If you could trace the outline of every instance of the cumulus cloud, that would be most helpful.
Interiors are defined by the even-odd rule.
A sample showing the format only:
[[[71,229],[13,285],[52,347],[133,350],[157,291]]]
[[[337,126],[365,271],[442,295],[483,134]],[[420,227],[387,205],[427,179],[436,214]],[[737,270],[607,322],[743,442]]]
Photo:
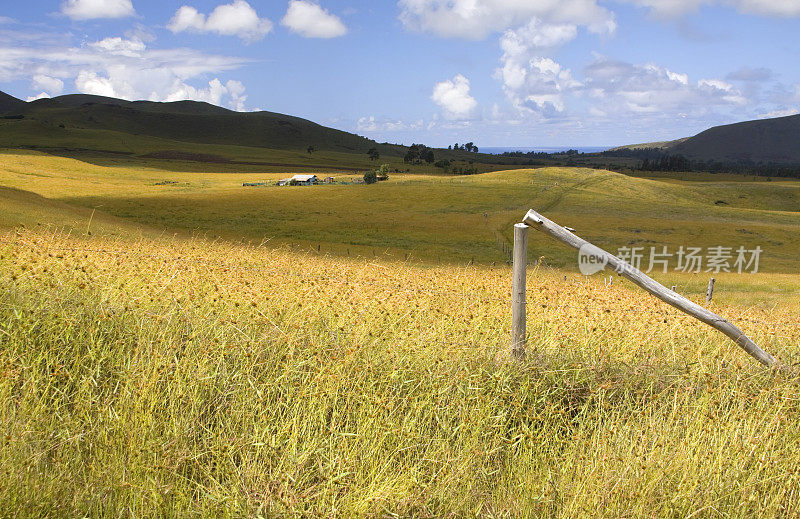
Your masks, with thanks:
[[[444,37],[456,37],[468,39],[481,39],[490,34],[526,24],[534,18],[545,24],[568,24],[587,27],[593,33],[612,33],[617,28],[613,13],[597,4],[596,0],[539,0],[535,1],[515,0],[399,0],[400,18],[407,29],[429,32]]]
[[[174,33],[189,31],[203,33],[214,33],[229,36],[236,36],[249,44],[264,38],[273,29],[273,24],[268,18],[261,18],[246,0],[235,0],[231,3],[218,6],[207,16],[199,12],[196,8],[186,5],[179,8],[166,27]]]
[[[124,39],[120,37],[109,37],[102,40],[88,44],[89,46],[100,51],[119,56],[135,57],[139,57],[146,48],[146,46],[143,41],[137,38],[129,39]]]
[[[577,78],[572,71],[551,58],[533,55],[530,47],[516,45],[517,40],[511,39],[512,44],[504,45],[503,67],[498,69],[496,75],[502,82],[507,99],[519,116],[528,120],[551,121],[557,119],[579,125],[610,117],[641,121],[659,119],[665,117],[689,117],[698,119],[712,114],[734,109],[740,109],[748,104],[748,99],[743,92],[727,81],[717,78],[705,78],[693,81],[687,74],[653,64],[634,64],[598,56]],[[575,119],[578,112],[584,113],[581,121]]]
[[[600,57],[587,68],[584,88],[589,97],[605,112],[626,112],[634,114],[648,114],[695,115],[705,113],[716,107],[744,106],[748,100],[732,85],[720,79],[702,79],[694,83],[690,81],[688,75],[676,73],[667,69],[653,64],[641,65],[627,63]]]
[[[132,100],[173,101],[185,99],[204,101],[237,110],[245,110],[246,97],[244,84],[234,80],[224,81],[212,75],[238,68],[249,61],[241,58],[208,54],[190,49],[150,49],[139,39],[108,38],[78,47],[39,46],[25,47],[0,45],[0,82],[30,79],[34,91],[42,90],[38,97],[48,97],[63,91],[65,80],[73,81],[77,92]]]
[[[123,98],[130,97],[129,92],[123,92],[123,88],[119,86],[115,87],[114,83],[110,78],[102,77],[93,71],[81,70],[75,80],[75,86],[80,93],[108,97]],[[125,90],[130,91],[130,88],[125,88]]]
[[[570,24],[544,24],[539,19],[534,19],[519,29],[505,31],[499,43],[503,52],[501,59],[502,66],[496,71],[496,76],[502,80],[504,92],[514,107],[520,111],[538,111],[545,115],[552,115],[565,110],[565,96],[570,92],[580,87],[580,83],[573,79],[571,71],[562,67],[555,61],[542,55],[574,38],[577,34],[577,26]]]
[[[567,97],[574,92],[579,91],[582,87],[581,83],[574,79],[571,71],[563,67],[551,58],[535,57],[530,60],[523,72],[521,81],[510,82],[506,81],[504,89],[513,106],[522,112],[537,112],[548,117],[556,115],[566,110]]]
[[[451,80],[446,80],[435,84],[431,98],[443,111],[446,118],[453,120],[462,120],[469,119],[477,106],[477,102],[470,94],[470,83],[468,79],[459,73]]]
[[[131,0],[68,0],[62,4],[61,12],[65,15],[74,20],[84,20],[104,18],[121,18],[136,15]]]
[[[34,96],[30,96],[26,98],[26,101],[29,102],[35,101],[41,99],[48,99],[52,97],[46,92],[42,92]]]
[[[49,97],[52,95],[57,95],[61,94],[64,88],[64,84],[61,79],[42,74],[35,74],[32,79],[32,88],[35,90],[40,90],[44,91],[38,95],[42,97],[44,96]]]
[[[355,129],[359,132],[367,132],[371,133],[380,132],[398,132],[403,131],[418,130],[422,128],[424,124],[422,120],[407,122],[401,120],[384,118],[378,120],[375,116],[371,115],[362,117],[357,120]]]
[[[286,13],[281,23],[292,31],[304,37],[311,38],[332,38],[342,36],[347,33],[347,29],[342,20],[317,4],[307,0],[291,0]]]
[[[752,14],[765,16],[792,17],[800,16],[800,3],[796,0],[626,0],[629,2],[650,9],[654,16],[666,18],[674,18],[697,10],[704,5],[725,5],[746,14]]]

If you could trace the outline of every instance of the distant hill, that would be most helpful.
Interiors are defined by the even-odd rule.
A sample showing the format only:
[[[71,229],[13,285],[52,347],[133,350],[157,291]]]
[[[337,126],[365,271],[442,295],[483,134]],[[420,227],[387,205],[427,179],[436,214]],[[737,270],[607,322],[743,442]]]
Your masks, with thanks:
[[[750,121],[710,128],[692,137],[670,141],[636,144],[618,147],[608,151],[607,155],[645,157],[652,158],[664,155],[676,156],[680,155],[695,163],[713,161],[718,163],[739,164],[773,164],[793,167],[800,164],[800,115]]]
[[[20,109],[27,104],[23,101],[18,99],[5,93],[0,91],[0,115]]]
[[[769,163],[800,164],[800,115],[743,122],[711,128],[668,149],[671,154],[679,154],[693,160],[712,160],[722,162],[732,162],[747,161]]]
[[[231,145],[283,149],[304,149],[311,145],[317,150],[365,153],[372,147],[377,147],[382,154],[399,154],[401,146],[381,145],[364,137],[320,125],[304,119],[271,112],[237,112],[202,102],[184,101],[165,103],[145,101],[130,101],[90,95],[68,95],[27,103],[0,92],[0,115],[21,116],[29,122],[34,121],[42,125],[43,129],[56,128],[67,130],[106,130],[194,143]]]
[[[662,141],[643,143],[621,146],[613,148],[608,151],[635,150],[651,149],[664,150],[668,150],[688,140],[690,138],[683,138],[681,139],[666,141]]]

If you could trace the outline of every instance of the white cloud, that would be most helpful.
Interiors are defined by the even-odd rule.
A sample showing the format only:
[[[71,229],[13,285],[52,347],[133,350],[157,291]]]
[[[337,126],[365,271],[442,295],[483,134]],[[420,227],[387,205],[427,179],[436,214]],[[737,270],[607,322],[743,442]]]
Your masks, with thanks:
[[[793,109],[781,109],[772,111],[765,114],[760,115],[759,118],[763,119],[770,118],[774,118],[791,116],[800,114],[800,110],[792,108]]]
[[[120,37],[109,37],[102,40],[88,44],[89,46],[101,51],[120,56],[139,57],[146,48],[145,43],[137,38],[131,39],[124,39]]]
[[[563,68],[560,64],[549,58],[539,57],[530,60],[526,74],[525,81],[519,89],[514,89],[509,86],[506,87],[506,92],[516,108],[522,111],[530,110],[539,112],[546,116],[551,116],[566,110],[566,99],[569,94],[581,88],[581,84],[574,79],[570,70]]]
[[[126,97],[121,90],[118,93],[117,89],[111,79],[99,76],[95,72],[86,70],[81,70],[75,80],[75,86],[80,93],[102,96],[107,97],[122,98]]]
[[[470,94],[470,84],[468,79],[459,73],[451,80],[446,80],[435,84],[431,98],[444,112],[446,118],[454,120],[462,120],[469,119],[477,106],[477,102]]]
[[[601,57],[586,68],[585,92],[606,112],[638,114],[667,114],[674,117],[681,114],[695,116],[708,113],[714,108],[746,105],[747,101],[743,95],[729,83],[718,79],[702,79],[695,83],[690,82],[688,75],[676,73],[667,69],[653,64],[639,65],[616,61]]]
[[[205,30],[206,16],[200,13],[193,7],[185,5],[179,8],[166,26],[171,32],[176,33],[186,31],[194,31],[201,32]]]
[[[626,0],[630,3],[649,8],[654,16],[666,18],[674,18],[697,10],[706,5],[725,5],[746,14],[752,14],[765,16],[792,17],[800,16],[800,3],[796,0]]]
[[[428,32],[444,37],[456,37],[468,39],[481,39],[490,34],[526,24],[536,18],[546,25],[554,25],[566,24],[587,27],[591,32],[604,34],[615,32],[616,22],[612,13],[597,4],[596,0],[399,0],[400,19],[408,29]]]
[[[103,18],[121,18],[136,15],[131,0],[68,0],[62,4],[61,12],[70,18],[76,20],[83,20]]]
[[[251,43],[264,38],[273,29],[273,24],[268,18],[261,18],[246,0],[235,0],[231,3],[218,6],[207,17],[193,7],[185,5],[178,9],[166,27],[174,33],[189,31],[205,33],[210,32],[230,36],[237,36],[247,43]]]
[[[38,95],[46,94],[48,98],[52,95],[58,95],[63,91],[64,85],[63,81],[60,79],[42,74],[35,74],[32,79],[32,86],[34,90],[43,90],[42,94]]]
[[[244,93],[246,88],[240,81],[230,80],[223,84],[219,79],[216,78],[208,83],[208,88],[199,89],[184,83],[175,83],[172,91],[162,99],[166,102],[171,102],[183,100],[189,100],[202,101],[216,105],[222,105],[225,98],[229,98],[227,105],[232,109],[238,111],[246,111],[245,104],[247,97]]]
[[[46,92],[42,92],[34,96],[27,97],[25,101],[30,102],[35,101],[41,99],[48,99],[52,97]]]
[[[342,36],[347,33],[347,29],[341,19],[313,2],[306,0],[290,0],[286,14],[281,23],[295,33],[308,38],[332,38]]]
[[[170,101],[189,99],[204,101],[238,110],[245,110],[246,97],[244,84],[233,80],[223,81],[213,75],[241,67],[249,60],[234,57],[209,54],[190,49],[150,49],[139,39],[107,38],[81,47],[64,47],[48,44],[37,46],[0,46],[0,82],[30,79],[36,92],[42,89],[44,94],[53,95],[61,91],[65,80],[73,81],[77,92],[135,100]]]
[[[520,112],[528,112],[535,111],[547,116],[562,112],[566,109],[565,96],[581,86],[579,82],[575,81],[570,70],[564,68],[554,60],[542,56],[542,54],[574,38],[577,34],[577,26],[568,24],[550,25],[541,23],[538,19],[534,19],[524,26],[515,30],[507,30],[503,35],[500,42],[503,53],[501,58],[502,66],[496,72],[496,77],[502,80],[504,92],[513,106]]]
[[[800,3],[796,0],[735,0],[731,3],[741,11],[746,13],[771,16],[789,16],[793,17],[800,16]]]
[[[411,122],[406,122],[401,120],[389,119],[378,119],[371,115],[362,117],[357,120],[355,130],[358,132],[396,132],[403,131],[418,130],[422,128],[424,124],[422,120]]]

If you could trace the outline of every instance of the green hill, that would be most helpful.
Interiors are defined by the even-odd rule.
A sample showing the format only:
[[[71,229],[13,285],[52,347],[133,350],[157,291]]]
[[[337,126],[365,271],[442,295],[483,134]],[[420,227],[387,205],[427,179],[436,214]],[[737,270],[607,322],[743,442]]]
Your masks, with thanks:
[[[0,92],[0,110],[10,122],[5,124],[0,133],[38,135],[43,139],[53,132],[61,134],[73,132],[77,137],[81,130],[103,130],[194,143],[244,146],[277,149],[303,149],[312,146],[317,150],[364,153],[374,146],[383,154],[400,155],[402,147],[376,143],[369,139],[343,131],[326,127],[304,119],[271,112],[235,112],[203,102],[185,101],[166,103],[143,101],[129,101],[90,95],[68,95],[26,103]],[[87,149],[99,149],[91,138],[84,137]],[[9,116],[22,116],[22,119],[8,119]]]
[[[656,149],[664,151],[668,150],[688,140],[689,138],[676,139],[678,140],[652,142],[635,144],[616,147],[611,149],[612,152],[624,150],[641,150]]]
[[[0,115],[20,109],[27,104],[23,101],[18,99],[5,93],[0,91]]]
[[[767,162],[790,164],[800,164],[800,115],[785,117],[750,121],[711,128],[671,148],[669,152],[682,155],[694,160],[712,160],[724,162],[738,161]]]

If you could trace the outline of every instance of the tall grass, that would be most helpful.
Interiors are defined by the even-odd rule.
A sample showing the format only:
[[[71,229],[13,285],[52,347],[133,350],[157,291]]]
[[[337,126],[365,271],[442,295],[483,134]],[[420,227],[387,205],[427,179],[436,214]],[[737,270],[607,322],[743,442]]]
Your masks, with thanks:
[[[323,257],[289,251],[198,241],[130,243],[23,231],[6,236],[0,244],[0,516],[320,516],[657,517],[674,516],[797,517],[800,500],[800,388],[798,381],[766,372],[724,337],[629,287],[573,278],[564,283],[561,272],[540,269],[530,272],[529,328],[531,344],[525,364],[506,360],[509,289],[507,268],[482,267],[421,268],[404,263]],[[789,362],[797,359],[799,330],[784,313],[726,305],[717,310],[728,316],[747,315],[760,323],[740,323],[757,341]]]

